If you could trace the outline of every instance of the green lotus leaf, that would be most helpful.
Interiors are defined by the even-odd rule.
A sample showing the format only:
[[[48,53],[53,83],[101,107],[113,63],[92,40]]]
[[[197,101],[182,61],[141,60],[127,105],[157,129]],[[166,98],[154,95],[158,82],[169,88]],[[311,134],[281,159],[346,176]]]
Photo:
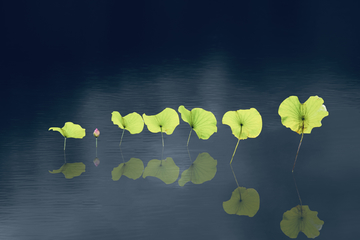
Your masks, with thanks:
[[[176,181],[179,175],[179,168],[174,162],[172,158],[168,157],[164,160],[160,160],[154,159],[149,161],[147,166],[144,171],[143,176],[143,178],[150,176],[158,178],[167,184],[170,184]]]
[[[302,205],[302,207],[299,205],[286,212],[283,214],[283,218],[280,223],[280,227],[284,234],[291,238],[296,238],[301,230],[308,238],[314,238],[318,236],[323,225],[324,221],[320,220],[317,216],[318,212],[314,211],[311,211],[307,205]]]
[[[112,113],[112,117],[111,119],[113,123],[114,124],[119,126],[119,128],[128,130],[131,134],[137,134],[141,132],[142,132],[144,126],[144,122],[142,118],[138,113],[134,112],[129,114],[124,117],[122,117],[118,111],[113,111]]]
[[[180,105],[177,111],[181,113],[181,117],[184,122],[187,122],[190,126],[196,133],[199,138],[199,139],[203,139],[205,140],[209,138],[214,132],[217,132],[217,125],[216,127],[217,122],[215,117],[213,113],[209,111],[207,111],[201,108],[194,108],[190,111],[186,109],[182,104],[181,107]]]
[[[262,129],[262,119],[260,113],[254,108],[249,108],[251,109],[233,111],[229,111],[224,114],[222,121],[223,124],[229,125],[231,129],[234,136],[239,139],[256,138],[260,133]]]
[[[131,158],[128,162],[124,163],[122,163],[117,167],[114,168],[111,173],[112,175],[112,180],[114,181],[118,181],[122,175],[124,175],[129,178],[134,180],[138,178],[142,175],[144,168],[143,162],[140,159],[136,158]]]
[[[74,177],[80,176],[84,171],[85,173],[85,165],[81,162],[78,162],[74,163],[66,163],[60,168],[56,170],[50,171],[49,172],[53,174],[60,173],[60,172],[63,173],[66,179],[70,179]]]
[[[66,138],[74,138],[81,139],[86,136],[85,130],[80,125],[72,123],[73,122],[66,122],[63,128],[55,127],[50,127],[48,130],[58,131],[59,132]]]
[[[154,133],[161,132],[165,132],[166,134],[171,135],[175,129],[179,124],[179,117],[177,113],[174,109],[170,108],[165,108],[163,111],[156,115],[147,116],[146,114],[143,114],[143,118],[145,123],[146,124],[149,131]]]
[[[195,184],[201,184],[214,178],[215,175],[217,170],[217,160],[214,160],[208,153],[204,152],[205,153],[200,153],[196,159],[187,170],[184,170],[179,181],[178,182],[180,186],[184,186],[186,183],[190,181]]]
[[[260,200],[258,192],[255,189],[251,188],[246,189],[245,187],[237,187],[232,193],[232,194],[231,198],[227,201],[223,202],[223,209],[224,209],[226,213],[230,214],[245,215],[251,217],[252,217],[256,214],[259,209],[260,204]]]
[[[305,133],[310,134],[312,129],[315,127],[321,127],[321,120],[329,114],[324,104],[323,106],[324,100],[317,96],[311,96],[305,103],[301,104],[297,96],[290,96],[283,101],[280,105],[278,111],[279,116],[280,114],[282,124],[286,127],[300,134]]]

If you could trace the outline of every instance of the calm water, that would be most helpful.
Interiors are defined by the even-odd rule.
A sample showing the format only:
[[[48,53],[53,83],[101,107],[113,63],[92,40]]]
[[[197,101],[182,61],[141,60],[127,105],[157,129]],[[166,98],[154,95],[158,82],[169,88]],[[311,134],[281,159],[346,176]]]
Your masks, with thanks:
[[[73,69],[59,66],[40,72],[14,72],[9,76],[10,86],[6,94],[1,143],[2,163],[0,169],[0,239],[10,239],[205,239],[289,239],[282,232],[279,225],[284,212],[299,204],[291,172],[300,136],[283,126],[277,113],[279,104],[290,95],[297,95],[302,103],[315,94],[322,97],[330,115],[322,120],[323,126],[304,136],[295,172],[302,200],[325,222],[318,239],[352,239],[358,235],[359,197],[359,137],[360,99],[359,72],[340,61],[329,61],[322,59],[303,59],[284,57],[243,58],[229,52],[212,50],[192,57],[145,58],[140,61],[115,63],[106,67],[96,66]],[[190,183],[181,188],[177,182],[167,185],[158,179],[150,177],[133,180],[123,177],[118,181],[111,180],[111,170],[122,162],[118,145],[122,131],[111,122],[111,111],[118,111],[123,115],[133,112],[150,115],[156,114],[166,107],[177,109],[181,104],[188,108],[200,107],[213,112],[218,120],[218,131],[208,140],[199,140],[194,133],[189,144],[193,159],[200,153],[207,152],[218,161],[216,175],[213,180],[197,185]],[[253,218],[225,214],[221,203],[227,201],[236,187],[229,164],[237,139],[232,135],[229,127],[221,124],[222,115],[229,110],[245,109],[255,107],[263,117],[263,128],[259,137],[240,142],[233,164],[240,186],[257,189],[260,196],[260,209]],[[144,162],[161,157],[161,135],[150,133],[145,126],[143,133],[135,135],[125,133],[122,146],[124,159],[139,158]],[[72,179],[65,179],[63,174],[50,174],[48,170],[59,169],[63,163],[63,139],[59,133],[47,131],[49,127],[62,127],[67,120],[79,124],[86,129],[86,137],[82,139],[67,139],[67,162],[84,162],[87,171]],[[165,137],[164,157],[172,157],[182,172],[189,167],[186,143],[190,128],[182,119],[173,134]],[[94,167],[95,139],[91,134],[96,127],[101,131],[98,144],[99,167]],[[30,80],[37,77],[40,81],[30,84]],[[297,239],[306,239],[301,232]]]

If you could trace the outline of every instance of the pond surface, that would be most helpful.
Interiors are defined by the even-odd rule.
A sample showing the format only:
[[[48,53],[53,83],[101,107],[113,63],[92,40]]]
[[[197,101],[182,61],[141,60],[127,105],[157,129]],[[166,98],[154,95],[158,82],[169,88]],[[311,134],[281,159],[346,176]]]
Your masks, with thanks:
[[[303,204],[316,211],[324,224],[317,239],[356,239],[360,235],[359,224],[360,114],[360,67],[359,1],[346,2],[332,1],[223,1],[91,1],[28,1],[23,4],[8,0],[2,4],[2,27],[1,78],[2,82],[0,151],[2,156],[0,168],[0,239],[13,240],[107,239],[164,239],[168,240],[199,239],[251,239],[258,240],[289,239],[279,228],[284,213],[298,205],[299,201],[291,171],[301,136],[282,125],[278,111],[280,103],[293,94],[303,103],[311,96],[323,97],[329,115],[322,120],[322,126],[304,135],[294,174]],[[181,104],[190,109],[199,107],[212,112],[217,120],[217,132],[207,140],[200,140],[193,132],[188,147],[193,160],[201,153],[207,153],[218,162],[215,178],[202,184],[187,183],[181,187],[177,181],[169,185],[154,177],[130,179],[123,175],[117,182],[112,180],[111,171],[123,162],[119,147],[122,130],[111,122],[111,112],[118,111],[124,116],[133,112],[155,115],[166,108],[178,109]],[[236,186],[229,163],[237,142],[229,126],[221,124],[225,112],[256,107],[262,117],[263,127],[259,137],[240,141],[232,164],[240,186],[256,189],[260,196],[260,208],[254,217],[230,215],[223,210],[223,202],[229,200]],[[150,160],[162,158],[162,141],[160,133],[150,133],[146,127],[141,133],[132,135],[126,131],[121,145],[124,159],[139,158],[146,167]],[[190,128],[182,119],[172,135],[164,135],[164,158],[171,157],[182,173],[191,164],[186,146]],[[84,139],[67,139],[66,163],[84,163],[85,171],[79,176],[67,180],[62,173],[53,174],[49,172],[60,168],[64,163],[63,138],[58,132],[48,131],[49,127],[63,127],[65,122],[80,124],[87,131]],[[96,156],[95,138],[92,134],[96,127],[100,130],[97,152],[100,163],[96,168],[93,162]],[[301,231],[297,239],[308,239]]]
[[[279,228],[283,213],[299,204],[291,170],[301,136],[283,126],[277,113],[280,103],[289,96],[296,95],[302,103],[315,94],[322,97],[329,113],[322,121],[323,126],[304,136],[295,171],[297,183],[303,203],[318,213],[318,217],[325,222],[318,239],[340,239],[353,238],[357,231],[356,219],[360,212],[358,204],[359,135],[360,101],[359,73],[341,63],[322,59],[264,58],[242,58],[229,52],[213,50],[195,57],[144,59],[138,62],[118,63],[104,67],[96,66],[77,69],[58,65],[39,74],[37,83],[30,84],[33,73],[10,74],[11,85],[5,95],[8,105],[4,107],[3,130],[0,147],[3,158],[0,173],[0,235],[2,239],[245,239],[288,239]],[[218,122],[218,131],[208,140],[200,140],[194,133],[190,140],[189,147],[192,158],[203,152],[209,153],[217,162],[217,172],[213,180],[197,185],[190,182],[181,188],[177,182],[168,185],[156,178],[150,177],[133,180],[123,176],[117,181],[111,180],[111,170],[122,162],[119,146],[122,130],[111,122],[111,111],[118,111],[123,115],[133,112],[155,115],[167,107],[177,109],[181,104],[189,109],[200,107],[213,112]],[[229,163],[237,141],[228,126],[220,123],[225,111],[253,108],[259,111],[263,120],[263,130],[257,138],[240,141],[233,164],[240,186],[256,189],[260,196],[260,209],[254,217],[230,215],[223,210],[222,203],[228,200],[236,186]],[[146,127],[140,134],[132,135],[125,131],[122,146],[123,155],[126,161],[133,157],[141,159],[145,166],[152,159],[162,158],[161,134],[150,133]],[[49,170],[59,169],[63,163],[63,137],[57,132],[48,131],[48,127],[62,127],[67,120],[79,124],[86,129],[86,137],[82,139],[67,139],[66,162],[83,162],[87,170],[78,177],[66,180],[63,174],[50,174]],[[188,124],[180,120],[180,124],[171,136],[164,134],[164,156],[173,158],[181,173],[190,166],[186,144],[190,128]],[[99,129],[98,147],[99,167],[92,164],[95,157],[95,138],[91,135],[95,128]],[[297,239],[306,239],[301,232]]]

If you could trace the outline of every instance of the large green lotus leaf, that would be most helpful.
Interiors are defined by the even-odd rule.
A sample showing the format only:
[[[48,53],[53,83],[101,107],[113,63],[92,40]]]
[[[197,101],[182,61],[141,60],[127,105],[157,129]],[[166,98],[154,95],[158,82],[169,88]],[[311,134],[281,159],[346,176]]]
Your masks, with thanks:
[[[117,167],[114,168],[111,173],[112,175],[112,180],[114,181],[118,181],[122,175],[124,175],[129,178],[134,180],[138,178],[142,175],[144,168],[143,162],[140,159],[136,158],[131,158],[128,162],[124,163],[122,163]]]
[[[144,171],[143,176],[143,178],[150,176],[158,178],[167,184],[170,184],[174,182],[178,179],[179,173],[179,168],[174,162],[172,158],[168,157],[164,160],[160,160],[154,159],[149,161],[147,166]]]
[[[282,124],[286,127],[300,134],[305,133],[310,134],[312,129],[315,127],[321,127],[321,120],[325,117],[329,115],[328,111],[326,109],[325,105],[323,105],[324,101],[323,99],[317,96],[312,96],[303,104],[300,103],[297,96],[290,96],[283,101],[280,105],[278,111],[279,116],[280,114]]]
[[[255,189],[251,188],[246,189],[245,187],[237,187],[232,193],[232,194],[231,198],[227,201],[223,202],[223,209],[224,209],[226,213],[230,214],[245,215],[251,217],[252,217],[256,214],[259,209],[260,204],[260,200],[258,192]]]
[[[137,134],[141,132],[142,132],[144,126],[144,122],[142,118],[138,113],[134,112],[129,114],[124,117],[122,117],[120,113],[117,111],[113,111],[112,113],[112,117],[111,119],[113,123],[114,124],[119,126],[119,128],[128,130],[131,134]]]
[[[318,236],[323,225],[324,221],[320,220],[317,216],[318,212],[316,211],[311,211],[307,205],[302,205],[302,207],[299,205],[286,212],[283,214],[283,218],[280,223],[280,227],[284,234],[291,238],[296,238],[301,230],[308,238],[314,238]]]
[[[260,133],[262,129],[262,119],[260,114],[254,107],[249,109],[233,111],[229,111],[224,114],[222,121],[223,124],[229,125],[231,129],[234,136],[239,139],[256,138]]]
[[[180,186],[184,186],[186,183],[190,181],[195,184],[201,184],[214,178],[215,175],[217,170],[217,160],[214,160],[208,153],[204,152],[205,153],[200,153],[196,159],[187,170],[184,170],[179,181],[178,182]]]
[[[170,108],[165,108],[163,111],[156,115],[147,116],[146,114],[143,114],[143,118],[145,123],[146,124],[149,131],[155,133],[160,132],[164,132],[169,135],[172,134],[175,129],[179,124],[179,117],[177,113],[174,109]]]
[[[83,129],[80,125],[72,123],[73,122],[66,122],[63,128],[55,127],[51,127],[47,130],[51,130],[60,132],[64,137],[69,138],[76,138],[80,139],[84,137],[85,137],[86,133],[85,134],[85,129]]]
[[[56,170],[50,171],[49,172],[53,174],[60,173],[60,172],[63,173],[66,179],[70,179],[74,177],[80,176],[84,171],[85,173],[85,168],[86,166],[81,162],[77,162],[75,163],[66,163],[60,168]]]
[[[209,111],[207,111],[201,108],[194,108],[190,111],[186,109],[182,104],[181,106],[179,106],[178,110],[181,114],[181,118],[190,125],[190,126],[196,133],[199,138],[205,140],[209,138],[214,132],[217,132],[217,125],[216,127],[217,122],[215,117],[213,113]]]

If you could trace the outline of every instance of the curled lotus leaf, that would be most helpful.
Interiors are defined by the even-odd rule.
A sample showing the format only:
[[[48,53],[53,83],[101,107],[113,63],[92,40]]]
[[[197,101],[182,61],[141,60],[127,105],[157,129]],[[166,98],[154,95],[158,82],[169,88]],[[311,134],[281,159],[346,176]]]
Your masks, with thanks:
[[[50,171],[49,172],[53,174],[59,173],[63,173],[66,179],[71,179],[75,177],[80,176],[84,171],[85,173],[85,164],[81,162],[77,162],[75,163],[65,163],[63,166],[56,170]]]
[[[284,234],[291,238],[296,238],[301,230],[308,238],[314,238],[318,236],[323,225],[324,221],[320,220],[317,215],[319,213],[316,211],[311,211],[307,205],[303,205],[301,206],[299,205],[286,212],[283,214],[283,218],[280,223],[280,227]]]
[[[186,109],[183,105],[179,106],[178,110],[181,114],[181,117],[183,121],[188,123],[190,126],[196,133],[199,138],[199,139],[203,139],[205,140],[209,138],[213,133],[217,132],[217,121],[213,113],[209,111],[207,111],[201,108],[194,108],[190,111]]]
[[[149,131],[153,133],[163,132],[167,134],[167,135],[171,135],[175,129],[179,124],[179,118],[178,114],[174,109],[170,108],[165,108],[164,110],[156,115],[149,115],[143,114],[143,118],[146,125]]]
[[[142,118],[138,113],[134,112],[127,115],[123,117],[121,115],[118,111],[113,111],[111,121],[112,119],[113,124],[118,125],[119,128],[128,130],[131,134],[137,134],[141,132],[142,132],[144,126],[144,122]]]
[[[309,134],[314,127],[318,127],[322,126],[321,121],[324,117],[329,116],[329,114],[324,104],[323,106],[324,100],[317,96],[313,96],[309,97],[305,103],[301,104],[297,96],[290,96],[283,101],[280,105],[278,111],[279,116],[280,114],[282,124],[286,127],[300,134],[304,133]]]
[[[251,217],[252,217],[256,214],[259,209],[260,205],[260,198],[258,193],[255,189],[251,188],[246,189],[245,187],[237,187],[232,193],[232,194],[231,198],[227,201],[223,202],[223,208],[226,213],[230,214],[245,215]]]
[[[114,168],[111,173],[112,175],[112,180],[115,181],[119,180],[122,175],[134,180],[138,178],[142,175],[144,169],[144,165],[142,161],[140,159],[136,158],[131,158],[128,162],[122,163],[117,167]]]
[[[64,126],[62,128],[56,127],[50,127],[48,130],[58,131],[59,132],[66,138],[74,138],[81,139],[86,136],[85,130],[79,124],[75,124],[71,122],[66,122]]]
[[[209,154],[210,153],[203,152],[205,153],[200,153],[196,159],[187,170],[184,170],[178,182],[180,186],[184,186],[186,183],[190,181],[195,184],[201,184],[214,178],[215,175],[217,170],[217,160],[213,159]]]
[[[262,119],[260,114],[254,107],[249,109],[233,111],[229,111],[224,114],[222,119],[222,123],[228,125],[231,129],[234,136],[239,139],[256,138],[260,133],[262,129]]]
[[[143,174],[143,178],[150,176],[155,177],[161,180],[166,184],[170,184],[176,181],[179,175],[179,168],[174,162],[172,158],[168,157],[164,160],[162,160],[154,159],[149,161],[146,168],[145,169]]]

